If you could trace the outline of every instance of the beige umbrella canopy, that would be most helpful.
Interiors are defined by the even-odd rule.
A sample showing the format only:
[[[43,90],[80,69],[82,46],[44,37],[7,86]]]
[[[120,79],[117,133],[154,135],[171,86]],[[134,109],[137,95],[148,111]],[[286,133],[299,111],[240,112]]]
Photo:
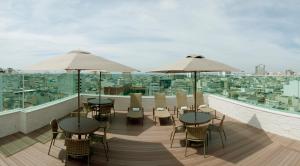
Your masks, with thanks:
[[[192,54],[183,59],[180,60],[173,64],[165,66],[152,70],[152,72],[174,73],[193,72],[235,72],[240,71],[237,69],[222,63],[212,60],[205,58],[202,55]]]
[[[25,69],[27,70],[98,70],[108,72],[129,72],[138,71],[138,70],[107,59],[97,56],[88,52],[79,50],[75,50],[68,53],[64,55],[59,56],[48,59],[37,64],[33,65],[28,68]]]
[[[196,76],[197,72],[238,72],[239,70],[235,68],[219,62],[212,60],[207,59],[203,56],[202,55],[192,54],[183,59],[182,59],[177,62],[176,63],[152,70],[151,72],[173,73],[180,73],[187,72],[194,73],[194,96],[195,114],[197,110],[196,101],[196,97],[197,83],[196,85],[197,78]]]
[[[100,72],[100,88],[101,86],[101,72],[131,72],[138,71],[138,70],[121,64],[113,61],[108,60],[85,51],[78,50],[74,50],[64,55],[59,56],[48,59],[37,64],[31,66],[25,69],[26,70],[36,70],[40,71],[47,70],[77,70],[77,74],[78,80],[81,80],[80,79],[80,74],[81,70],[99,70]],[[80,107],[80,81],[79,81],[78,82],[78,111]],[[80,117],[78,114],[78,120],[80,123]],[[100,92],[99,94],[99,101],[100,99]],[[79,115],[79,111],[78,112]]]

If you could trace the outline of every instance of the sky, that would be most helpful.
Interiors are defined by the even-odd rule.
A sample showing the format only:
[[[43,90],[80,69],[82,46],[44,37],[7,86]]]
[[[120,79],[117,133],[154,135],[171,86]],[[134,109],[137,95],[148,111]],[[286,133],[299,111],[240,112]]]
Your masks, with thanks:
[[[254,73],[254,67],[259,64],[265,64],[267,71],[277,72],[289,69],[300,72],[300,1],[296,0],[253,0],[249,1],[241,0],[155,0],[148,1],[136,0],[88,0],[0,0],[0,67],[10,67],[21,69],[50,57],[64,54],[72,50],[78,49],[91,52],[95,54],[136,68],[145,71],[164,65],[176,62],[190,54],[201,54],[207,58],[219,61],[250,73]]]

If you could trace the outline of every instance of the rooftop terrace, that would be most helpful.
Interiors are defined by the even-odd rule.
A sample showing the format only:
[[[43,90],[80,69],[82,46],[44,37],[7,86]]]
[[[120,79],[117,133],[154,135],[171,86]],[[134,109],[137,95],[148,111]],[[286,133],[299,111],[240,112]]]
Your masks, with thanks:
[[[110,150],[109,154],[110,160],[106,162],[102,144],[94,145],[94,153],[91,158],[91,165],[212,165],[300,165],[300,142],[263,131],[227,117],[224,125],[228,139],[223,150],[218,135],[213,135],[208,147],[208,156],[204,159],[201,147],[192,147],[188,148],[188,156],[184,158],[184,134],[177,134],[175,137],[173,148],[170,148],[170,142],[169,138],[172,126],[168,124],[154,126],[153,124],[151,112],[146,112],[146,114],[144,126],[138,125],[130,125],[126,126],[126,111],[117,111],[116,116],[113,120],[109,128],[109,142]],[[19,166],[64,165],[64,159],[65,149],[63,140],[58,139],[55,145],[51,150],[50,156],[47,154],[49,145],[50,136],[50,128],[47,126],[25,135],[18,133],[0,139],[0,165],[3,166],[7,165],[11,166],[15,165]],[[85,161],[71,159],[68,165],[86,165]]]

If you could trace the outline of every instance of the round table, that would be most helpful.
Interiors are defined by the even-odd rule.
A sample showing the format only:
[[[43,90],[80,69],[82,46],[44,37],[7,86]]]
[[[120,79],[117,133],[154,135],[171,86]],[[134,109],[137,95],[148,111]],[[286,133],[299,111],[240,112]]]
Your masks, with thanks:
[[[99,98],[96,98],[94,99],[87,100],[89,101],[87,102],[93,106],[95,106],[96,109],[93,109],[97,112],[96,113],[95,119],[100,120],[101,120],[100,114],[101,116],[101,110],[102,112],[101,108],[106,108],[104,107],[113,108],[114,106],[113,101],[112,99],[102,98],[101,99],[99,102]]]
[[[189,125],[195,125],[204,124],[210,122],[212,118],[210,114],[209,113],[201,112],[196,112],[196,119],[195,116],[195,112],[187,112],[189,113],[184,113],[184,114],[180,116],[179,120],[183,123]]]
[[[78,125],[78,117],[69,117],[71,118],[66,118],[60,121],[58,125],[64,131],[71,134],[77,134],[79,137],[80,140],[82,134],[83,135],[90,134],[96,131],[100,128],[105,128],[107,124],[103,124],[97,121],[90,118],[86,118],[80,117],[80,125]]]
[[[114,104],[112,103],[114,102],[110,99],[102,98],[101,99],[99,103],[99,98],[95,98],[95,99],[88,100],[88,103],[92,105],[101,105],[99,106],[104,105]]]

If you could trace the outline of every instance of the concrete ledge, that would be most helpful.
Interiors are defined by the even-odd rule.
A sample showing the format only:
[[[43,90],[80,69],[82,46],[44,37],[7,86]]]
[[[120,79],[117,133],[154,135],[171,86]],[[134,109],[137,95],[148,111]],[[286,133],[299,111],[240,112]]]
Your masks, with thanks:
[[[212,95],[207,95],[208,100],[209,102],[209,106],[226,115],[239,121],[250,125],[263,130],[266,131],[290,138],[300,140],[300,115],[290,113],[277,111],[259,107],[230,99],[218,96]]]
[[[269,132],[294,139],[300,140],[300,115],[289,113],[271,110],[240,102],[235,100],[213,95],[205,95],[205,99],[209,101],[209,106],[222,113],[241,122]],[[76,95],[65,98],[38,106],[32,107],[25,109],[18,109],[10,111],[0,112],[0,137],[2,137],[18,132],[28,133],[44,126],[48,124],[51,119],[56,118],[62,118],[77,108],[77,96]],[[130,96],[114,96],[104,95],[103,98],[111,98],[115,99],[115,109],[127,111],[129,104]],[[143,96],[143,104],[145,111],[152,111],[154,104],[154,96]],[[176,96],[167,96],[167,104],[171,111],[173,111],[176,104]],[[97,95],[87,94],[82,95],[82,101],[89,97],[97,97]],[[193,105],[193,100],[192,96],[188,96],[189,105]]]

